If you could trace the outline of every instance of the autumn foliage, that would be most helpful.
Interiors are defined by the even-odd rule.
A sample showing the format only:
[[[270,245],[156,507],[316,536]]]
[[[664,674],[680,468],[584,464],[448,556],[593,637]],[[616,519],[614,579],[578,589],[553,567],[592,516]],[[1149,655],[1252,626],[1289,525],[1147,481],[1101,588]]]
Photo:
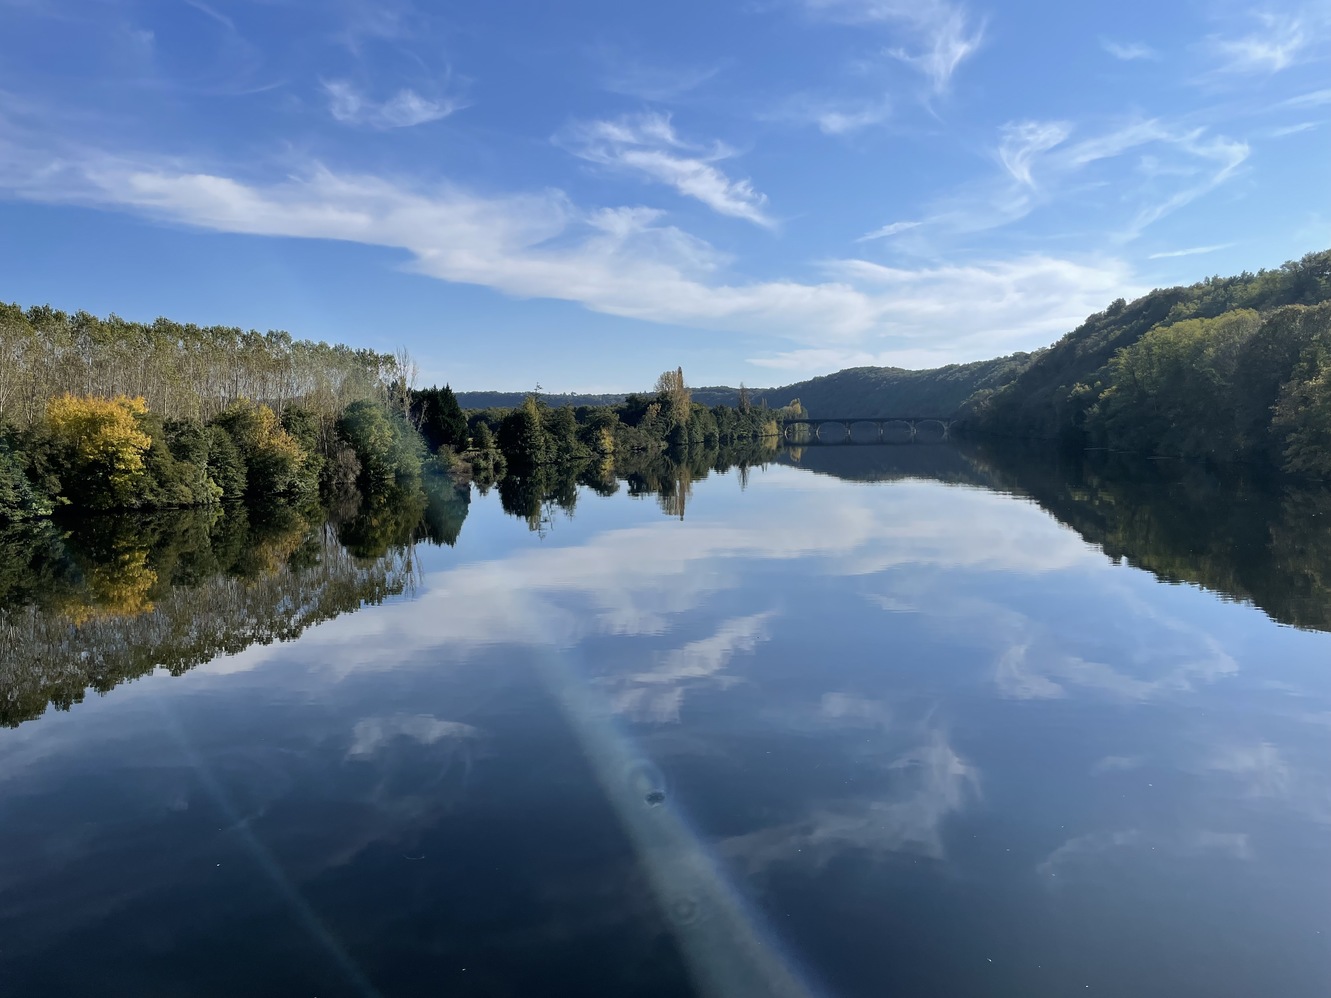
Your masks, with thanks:
[[[65,394],[49,400],[46,415],[51,443],[63,459],[67,490],[92,508],[107,509],[138,505],[136,493],[144,483],[145,473],[144,457],[153,442],[140,426],[140,419],[148,414],[145,399],[120,396],[113,398],[83,397]]]

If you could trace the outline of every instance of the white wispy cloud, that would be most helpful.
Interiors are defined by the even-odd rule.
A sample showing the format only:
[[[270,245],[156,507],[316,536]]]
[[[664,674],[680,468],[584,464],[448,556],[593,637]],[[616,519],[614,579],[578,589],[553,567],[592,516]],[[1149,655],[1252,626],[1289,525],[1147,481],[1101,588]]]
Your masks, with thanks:
[[[1206,254],[1230,248],[1236,244],[1229,243],[1201,246],[1169,251],[1158,252],[1149,255],[1148,259],[1154,260],[1185,257]]]
[[[984,24],[974,20],[963,5],[944,0],[804,0],[804,5],[811,13],[847,23],[865,24],[878,23],[894,25],[906,36],[904,44],[895,45],[886,50],[889,55],[915,68],[929,80],[933,93],[946,92],[957,68],[980,48],[984,37]]]
[[[887,238],[918,227],[924,223],[918,221],[897,221],[885,225],[858,238],[855,242],[864,242]]]
[[[846,135],[886,121],[892,114],[892,103],[887,97],[858,101],[846,101],[825,99],[802,94],[787,101],[776,111],[763,116],[769,120],[787,121],[803,125],[814,125],[826,135]]]
[[[698,200],[719,214],[745,220],[766,227],[773,227],[775,223],[765,210],[767,197],[754,189],[749,179],[732,180],[716,164],[736,154],[721,142],[705,147],[685,142],[678,135],[668,115],[645,113],[612,121],[604,120],[582,123],[570,129],[563,142],[575,155],[590,162],[636,173],[673,188],[681,195]]]
[[[235,32],[236,27],[232,19],[201,0],[183,0],[187,5],[194,8],[221,25],[229,31]]]
[[[667,66],[653,64],[637,59],[629,59],[612,52],[607,52],[602,55],[608,67],[602,80],[603,89],[613,93],[636,97],[642,100],[663,103],[677,100],[707,83],[724,70],[724,64]]]
[[[1046,122],[1027,121],[1007,124],[1003,129],[998,154],[999,160],[1010,175],[1024,186],[1033,187],[1032,165],[1037,158],[1065,141],[1071,132],[1071,127],[1065,122]]]
[[[1303,94],[1283,101],[1279,106],[1284,107],[1310,107],[1331,104],[1331,87]]]
[[[21,127],[0,117],[0,193],[42,203],[81,204],[211,231],[266,236],[344,241],[401,250],[410,270],[445,281],[483,286],[516,297],[571,301],[597,312],[635,319],[784,339],[794,349],[874,352],[928,350],[937,361],[969,360],[1010,349],[1041,346],[1114,298],[1141,290],[1127,264],[1113,259],[1062,260],[1042,255],[890,270],[859,260],[809,262],[810,276],[757,277],[735,271],[734,261],[711,245],[662,219],[662,212],[639,206],[579,207],[560,190],[484,194],[445,181],[421,182],[336,171],[317,163],[286,163],[268,180],[251,165],[244,174],[157,155],[116,155],[80,144],[59,142],[39,126]],[[659,120],[661,143],[674,134]]]
[[[468,102],[457,96],[443,96],[436,98],[428,98],[409,88],[402,89],[386,100],[379,102],[370,98],[347,80],[326,80],[321,84],[328,99],[328,110],[334,119],[345,124],[383,130],[415,126],[443,119],[468,106]]]
[[[1159,54],[1151,47],[1143,43],[1122,43],[1106,38],[1101,38],[1100,42],[1102,49],[1115,58],[1124,61],[1155,60],[1159,59]]]
[[[1319,34],[1319,28],[1327,27],[1302,14],[1258,12],[1253,15],[1259,23],[1258,29],[1239,37],[1213,36],[1207,39],[1206,46],[1217,60],[1217,70],[1228,73],[1257,73],[1274,74],[1290,67],[1300,60]]]
[[[1030,348],[1070,329],[1118,295],[1131,296],[1145,291],[1125,263],[1115,260],[1077,262],[1036,254],[1003,261],[907,268],[888,267],[862,260],[843,260],[827,264],[830,274],[870,295],[873,301],[890,304],[878,319],[878,337],[889,339],[890,346],[864,341],[829,343],[750,358],[750,363],[780,370],[828,371],[855,366],[935,367],[963,357],[976,358]],[[975,315],[985,316],[981,327],[972,325]],[[937,331],[952,330],[944,339]]]
[[[1139,211],[1123,234],[1127,238],[1134,238],[1148,226],[1222,185],[1233,176],[1248,158],[1251,150],[1247,143],[1222,136],[1208,136],[1200,129],[1172,137],[1170,141],[1180,150],[1202,162],[1205,167],[1197,178],[1167,198],[1145,206]]]
[[[1126,213],[1115,234],[1120,241],[1134,238],[1150,225],[1232,179],[1250,154],[1249,144],[1194,127],[1182,127],[1156,119],[1136,119],[1094,133],[1081,126],[1082,137],[1072,142],[1072,126],[1063,122],[1015,122],[1002,127],[995,155],[1003,171],[990,180],[973,181],[931,205],[922,220],[936,233],[975,233],[1018,222],[1036,209],[1076,193],[1080,196],[1097,185],[1112,185],[1116,193],[1112,209]],[[1138,156],[1130,171],[1116,161],[1130,154]]]
[[[891,54],[921,71],[931,82],[933,90],[938,94],[946,91],[953,75],[962,62],[978,50],[983,40],[983,26],[971,24],[962,8],[936,2],[931,8],[938,16],[927,16],[915,21],[925,38],[924,46],[914,50],[902,47],[891,50]]]
[[[1303,122],[1272,129],[1266,134],[1271,138],[1282,138],[1311,131],[1318,127],[1318,122]]]

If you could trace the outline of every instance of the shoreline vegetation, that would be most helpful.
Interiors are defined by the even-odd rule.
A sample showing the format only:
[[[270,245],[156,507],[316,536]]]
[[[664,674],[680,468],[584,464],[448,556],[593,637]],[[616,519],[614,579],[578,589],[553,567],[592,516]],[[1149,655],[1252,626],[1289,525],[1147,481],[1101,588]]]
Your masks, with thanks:
[[[99,512],[205,507],[223,503],[400,506],[473,481],[528,504],[571,476],[554,470],[577,465],[573,480],[613,482],[614,467],[668,454],[676,465],[708,464],[721,448],[776,448],[786,419],[802,416],[870,415],[896,406],[953,418],[958,434],[1029,439],[1227,463],[1244,461],[1269,471],[1314,478],[1331,477],[1331,250],[1272,269],[1152,292],[1131,303],[1119,299],[1045,350],[930,371],[855,368],[782,389],[699,389],[699,402],[679,369],[662,373],[652,390],[594,404],[554,405],[534,391],[514,407],[464,411],[451,387],[417,389],[418,367],[404,351],[391,355],[228,327],[198,327],[160,319],[150,324],[0,304],[0,523]]]
[[[1270,270],[1207,279],[1191,285],[1155,290],[1130,303],[1120,298],[1044,350],[923,371],[876,367],[852,368],[783,387],[751,389],[752,396],[778,408],[796,399],[814,417],[929,415],[953,419],[953,434],[1052,442],[1064,449],[1094,448],[1202,460],[1213,465],[1242,464],[1264,471],[1323,480],[1331,476],[1331,253],[1323,250]],[[695,399],[734,405],[737,388],[694,388]],[[551,396],[551,404],[613,403],[623,396]],[[501,392],[462,393],[463,403],[500,403],[512,398]]]
[[[151,324],[0,304],[0,524],[58,515],[196,508],[230,503],[395,506],[425,499],[440,488],[549,477],[551,467],[636,460],[667,452],[687,463],[687,454],[766,441],[774,447],[782,415],[800,413],[798,405],[777,412],[744,400],[735,408],[694,404],[680,369],[662,373],[653,392],[632,396],[616,406],[551,408],[534,392],[517,408],[463,414],[450,387],[417,389],[417,367],[405,350],[392,355],[294,339],[285,333],[183,325],[160,319]]]

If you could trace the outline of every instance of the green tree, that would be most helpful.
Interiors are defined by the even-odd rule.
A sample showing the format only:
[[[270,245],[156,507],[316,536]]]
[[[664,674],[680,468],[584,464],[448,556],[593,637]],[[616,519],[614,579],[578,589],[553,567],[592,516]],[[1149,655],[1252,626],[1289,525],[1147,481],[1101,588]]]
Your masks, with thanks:
[[[562,406],[558,408],[546,411],[546,433],[552,457],[557,460],[566,461],[586,456],[586,451],[580,442],[577,422],[572,407]]]
[[[551,457],[551,446],[544,424],[542,408],[534,395],[528,395],[522,406],[507,414],[501,422],[498,437],[499,447],[509,463],[523,469],[535,468],[548,463]]]
[[[326,431],[325,420],[309,408],[301,404],[293,404],[287,406],[281,414],[282,429],[293,438],[306,456],[299,470],[300,479],[298,491],[304,494],[312,494],[317,492],[323,479],[330,434]]]
[[[215,418],[215,424],[225,430],[243,459],[247,471],[246,496],[250,498],[294,495],[309,487],[309,480],[302,472],[307,456],[297,441],[283,429],[276,413],[266,405],[241,400],[234,403]]]
[[[1276,401],[1271,429],[1281,448],[1281,468],[1289,472],[1323,478],[1331,477],[1331,304],[1300,310],[1298,339],[1303,342],[1300,356]]]
[[[244,497],[248,480],[248,470],[244,458],[229,433],[221,425],[214,425],[207,428],[208,447],[207,462],[207,474],[218,488],[223,500],[238,500]]]
[[[25,456],[20,452],[15,452],[5,434],[0,434],[0,522],[13,522],[49,515],[54,507],[50,500],[35,489],[27,476]]]
[[[447,384],[441,389],[434,387],[413,393],[412,414],[430,450],[434,451],[443,445],[459,450],[465,449],[468,441],[468,428],[466,419],[451,388]]]
[[[379,403],[364,399],[349,406],[337,424],[338,433],[347,441],[360,465],[359,485],[367,494],[380,495],[394,489],[411,489],[419,486],[422,471],[423,445],[418,435],[404,422]]]

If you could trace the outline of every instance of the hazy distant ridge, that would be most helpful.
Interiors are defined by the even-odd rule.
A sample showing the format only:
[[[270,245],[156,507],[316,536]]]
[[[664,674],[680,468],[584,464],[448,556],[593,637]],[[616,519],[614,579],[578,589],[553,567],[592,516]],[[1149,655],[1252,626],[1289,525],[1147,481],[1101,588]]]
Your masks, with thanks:
[[[917,371],[887,367],[863,367],[849,369],[784,386],[748,389],[754,404],[766,403],[776,409],[796,399],[815,417],[912,415],[917,416],[953,416],[959,414],[973,394],[999,389],[1026,368],[1031,355],[1022,353],[1002,358]],[[521,404],[526,392],[457,392],[458,403],[465,409],[510,408]],[[623,402],[627,393],[617,394],[548,394],[541,397],[551,406],[611,405]],[[692,388],[693,401],[709,405],[738,405],[739,388],[724,386]]]

